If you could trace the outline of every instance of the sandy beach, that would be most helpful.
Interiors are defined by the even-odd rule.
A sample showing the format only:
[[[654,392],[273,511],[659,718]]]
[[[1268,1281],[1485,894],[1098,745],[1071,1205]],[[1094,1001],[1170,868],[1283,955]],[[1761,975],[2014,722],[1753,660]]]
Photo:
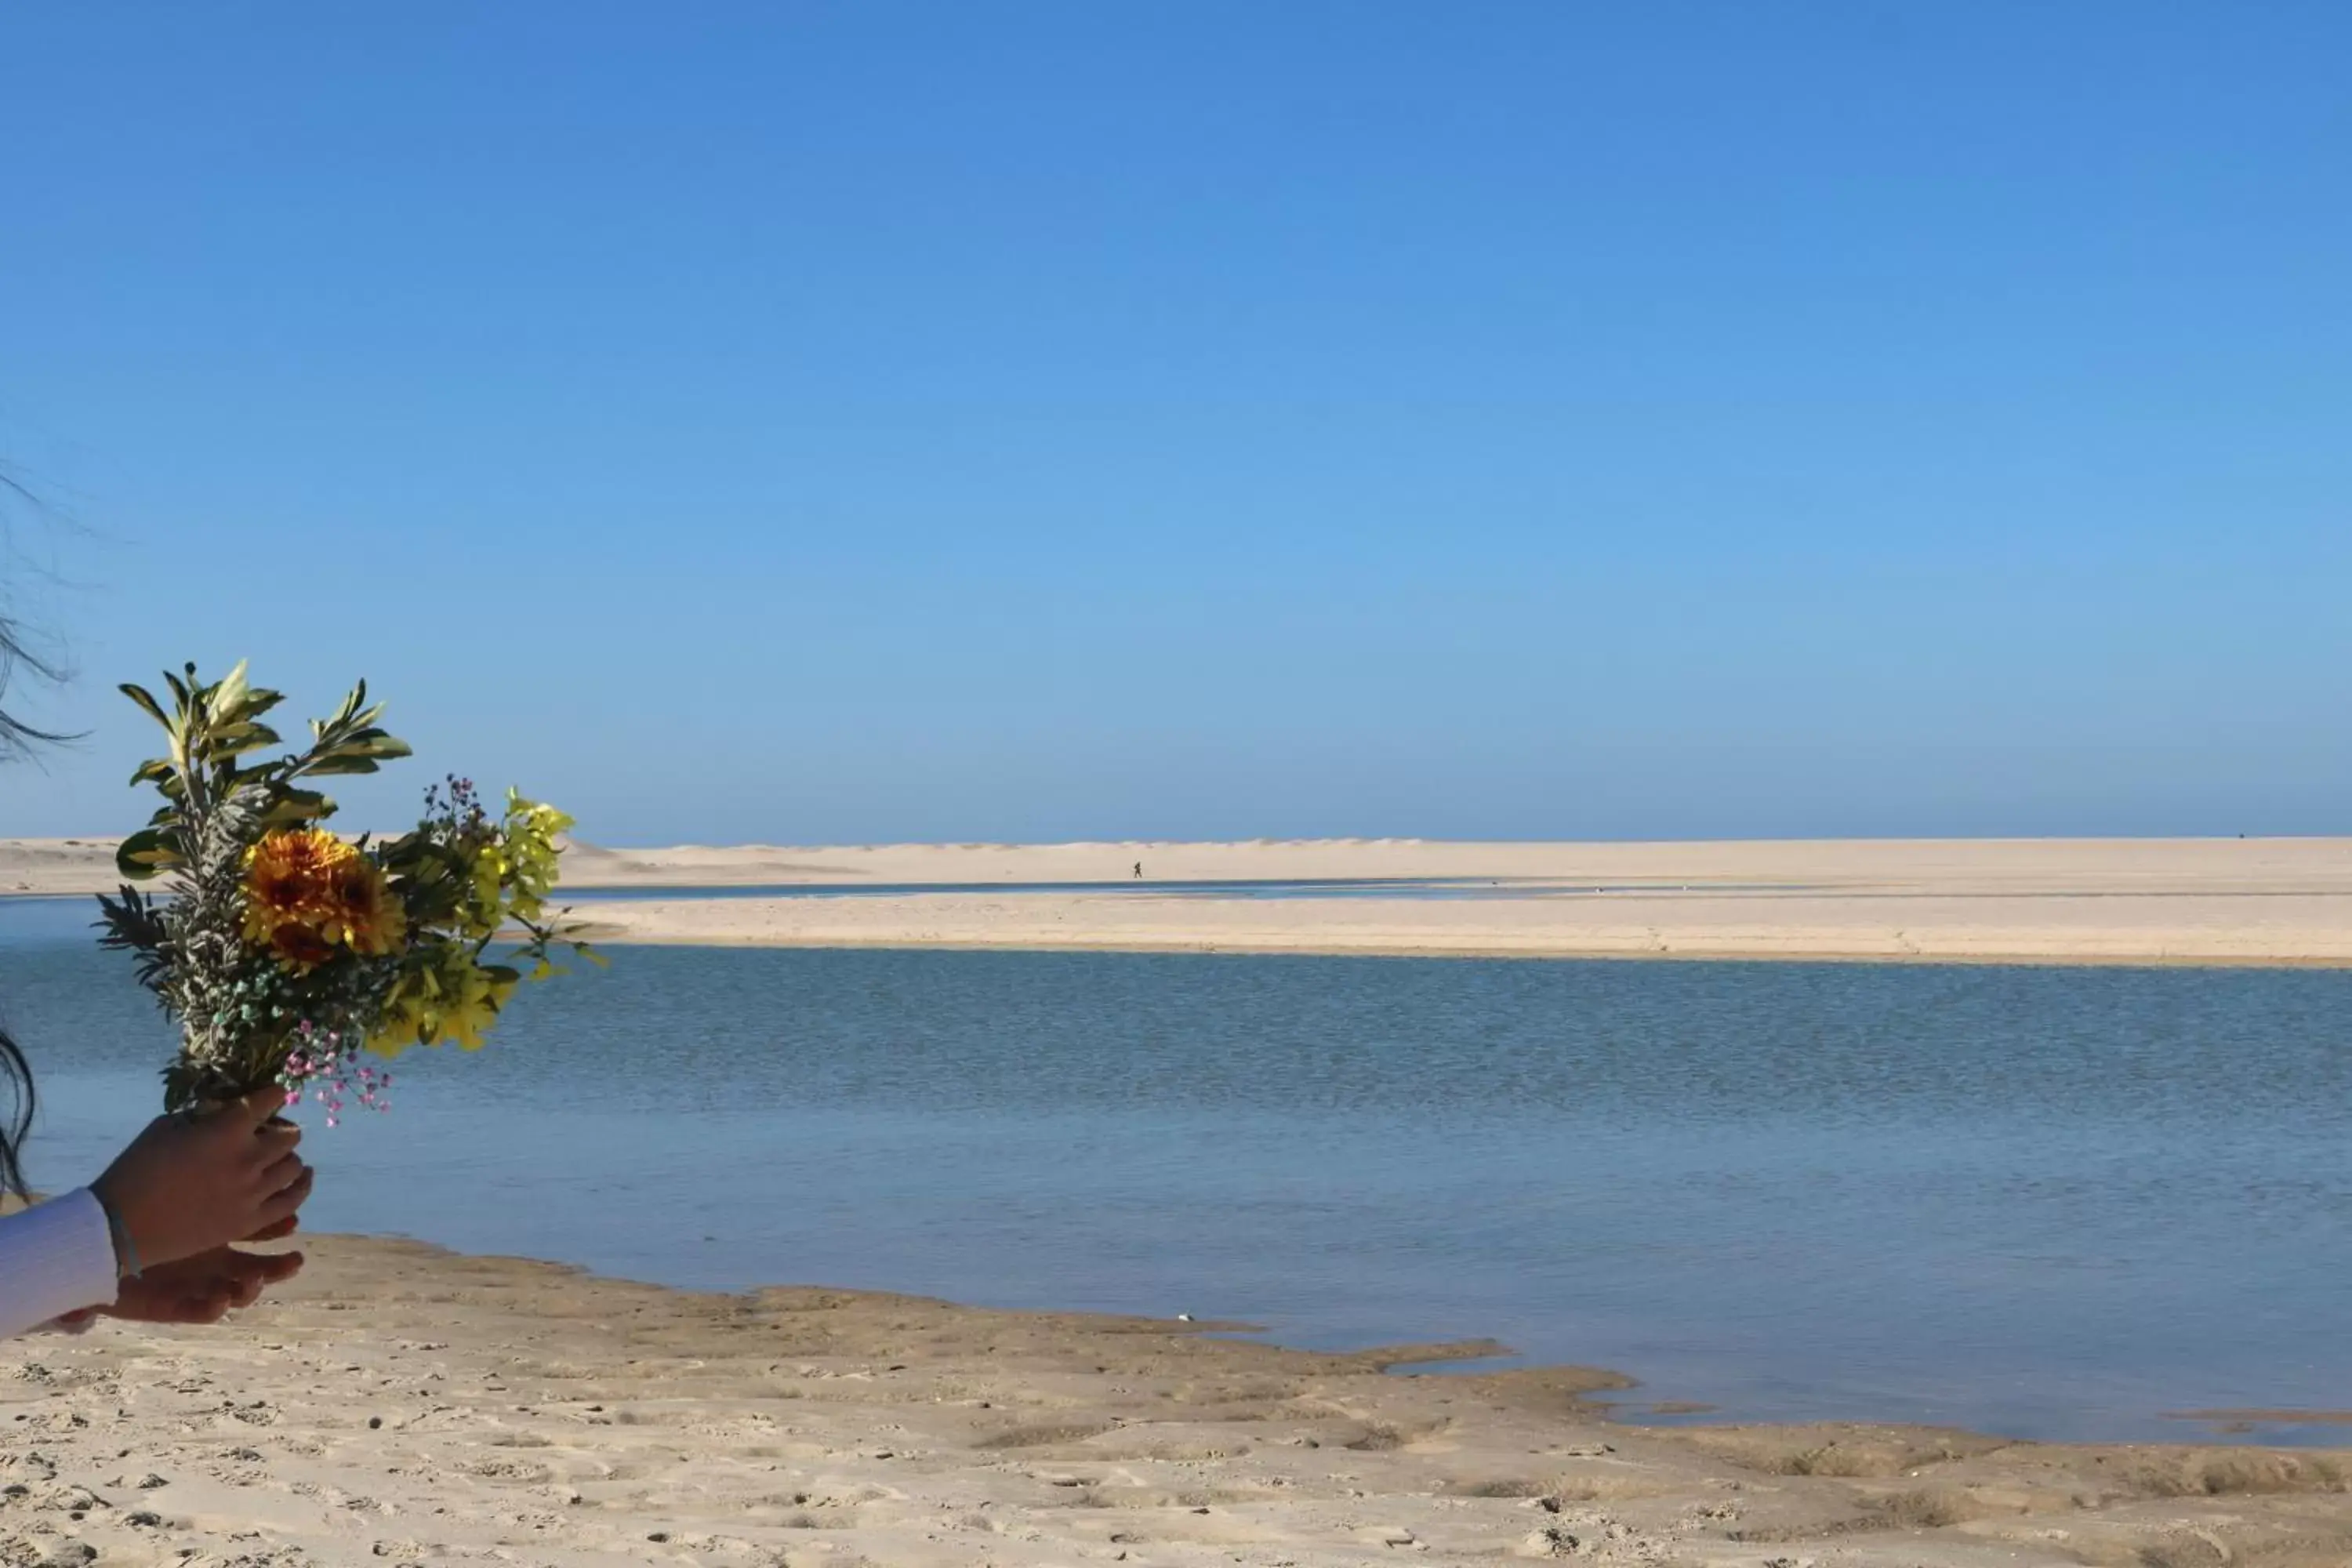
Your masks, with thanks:
[[[1308,1568],[1391,1561],[1546,1560],[1662,1568],[1969,1568],[2029,1565],[2332,1567],[2352,1560],[2351,1454],[2225,1447],[2046,1447],[1934,1430],[1880,1427],[1646,1428],[1609,1421],[1595,1399],[1639,1400],[1604,1372],[1410,1374],[1424,1350],[1334,1357],[1212,1336],[1209,1324],[1000,1312],[814,1288],[712,1297],[586,1277],[544,1263],[456,1256],[402,1240],[312,1238],[310,1269],[278,1299],[214,1330],[152,1331],[105,1323],[85,1336],[36,1335],[0,1348],[0,1563],[276,1567],[343,1563],[1051,1564],[1087,1562]]]
[[[583,914],[608,941],[819,946],[930,946],[1187,951],[2352,965],[2352,838],[2320,839],[1866,841],[1624,844],[1465,844],[1403,840],[1027,846],[748,847],[617,850],[578,846],[566,869]],[[0,890],[28,894],[93,892],[112,885],[107,840],[0,841]],[[865,896],[597,900],[597,890],[775,885],[942,889]],[[1442,897],[1424,888],[1366,889],[1343,897],[1243,897],[1233,889],[1185,890],[1180,884],[1318,881],[1453,884]]]

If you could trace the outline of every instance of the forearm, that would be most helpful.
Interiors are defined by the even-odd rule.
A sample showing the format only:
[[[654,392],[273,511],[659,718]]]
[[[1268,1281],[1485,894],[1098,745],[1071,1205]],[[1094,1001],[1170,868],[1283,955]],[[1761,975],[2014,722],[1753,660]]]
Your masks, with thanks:
[[[118,1258],[105,1210],[91,1192],[80,1190],[0,1219],[0,1338],[20,1333],[73,1311],[111,1304],[117,1297]]]

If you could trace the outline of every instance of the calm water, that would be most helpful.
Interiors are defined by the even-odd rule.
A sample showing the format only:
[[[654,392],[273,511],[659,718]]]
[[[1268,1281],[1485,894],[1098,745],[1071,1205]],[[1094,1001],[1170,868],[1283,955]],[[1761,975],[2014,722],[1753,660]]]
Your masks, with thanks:
[[[699,1287],[796,1280],[914,1290],[981,1302],[1244,1317],[1294,1342],[1333,1345],[1494,1334],[1535,1358],[1612,1364],[1643,1378],[1643,1400],[1704,1400],[1738,1417],[1872,1417],[1950,1422],[2027,1436],[2195,1437],[2167,1410],[2352,1405],[2352,1341],[2341,1325],[2352,1269],[2352,973],[641,948],[615,950],[614,972],[528,992],[489,1052],[409,1057],[392,1115],[313,1134],[315,1227],[395,1231]],[[168,1038],[120,959],[84,946],[82,906],[0,902],[0,994],[49,1092],[36,1173],[61,1185],[85,1179],[149,1107]],[[2268,1427],[2256,1436],[2342,1440],[2341,1429]]]

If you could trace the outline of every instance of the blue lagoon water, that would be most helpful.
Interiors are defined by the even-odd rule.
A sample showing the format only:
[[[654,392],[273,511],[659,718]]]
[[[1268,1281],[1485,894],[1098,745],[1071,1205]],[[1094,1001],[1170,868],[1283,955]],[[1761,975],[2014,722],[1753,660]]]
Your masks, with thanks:
[[[2341,1328],[2352,1253],[2352,973],[620,947],[612,971],[526,991],[491,1050],[404,1058],[393,1114],[314,1131],[312,1228],[388,1231],[700,1288],[793,1281],[916,1291],[992,1304],[1239,1317],[1291,1343],[1339,1346],[1493,1335],[1531,1359],[1610,1365],[1643,1380],[1632,1402],[1702,1401],[1727,1418],[1920,1419],[2042,1437],[2201,1437],[2181,1409],[2352,1406],[2352,1339]],[[35,1058],[47,1100],[33,1160],[52,1186],[84,1181],[150,1109],[170,1037],[120,957],[88,946],[83,902],[0,901],[0,1008]],[[2341,1440],[2331,1427],[2256,1427],[2266,1440]]]

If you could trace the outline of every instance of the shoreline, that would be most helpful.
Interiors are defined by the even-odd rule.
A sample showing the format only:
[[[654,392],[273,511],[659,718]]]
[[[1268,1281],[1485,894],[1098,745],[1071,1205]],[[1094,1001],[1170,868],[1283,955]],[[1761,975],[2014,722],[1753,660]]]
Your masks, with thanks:
[[[1127,1563],[1348,1568],[1395,1552],[1461,1563],[1517,1558],[1730,1568],[1795,1563],[1906,1568],[2256,1561],[2280,1568],[2340,1563],[2352,1539],[2352,1450],[2226,1446],[2032,1444],[1944,1429],[1858,1424],[1642,1426],[1611,1418],[1596,1401],[1628,1381],[1592,1368],[1391,1373],[1478,1343],[1326,1353],[1218,1336],[1237,1325],[960,1307],[929,1299],[793,1286],[714,1296],[594,1276],[549,1262],[459,1255],[407,1239],[306,1237],[312,1266],[280,1297],[214,1330],[149,1330],[108,1323],[83,1336],[34,1336],[0,1346],[0,1414],[20,1436],[0,1499],[0,1559],[139,1563],[294,1564],[501,1561],[798,1565]]]
[[[2332,971],[2352,968],[2352,955],[2295,956],[2016,952],[1893,952],[1868,951],[1704,948],[1667,951],[1613,947],[1336,944],[1172,940],[1165,942],[1085,938],[1055,941],[886,939],[677,933],[588,922],[583,927],[585,939],[600,946],[683,946],[831,951],[918,951],[1161,955],[1496,960],[1557,962],[1793,963],[2181,970],[2191,969]]]

